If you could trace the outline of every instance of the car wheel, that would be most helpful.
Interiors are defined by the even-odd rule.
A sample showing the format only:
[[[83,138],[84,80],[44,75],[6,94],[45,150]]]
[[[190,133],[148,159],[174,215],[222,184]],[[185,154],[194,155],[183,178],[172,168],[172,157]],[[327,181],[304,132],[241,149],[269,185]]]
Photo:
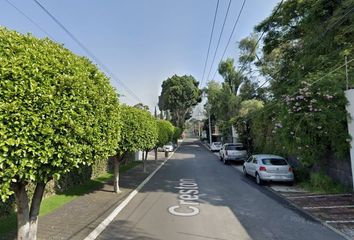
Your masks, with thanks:
[[[291,181],[286,184],[289,186],[293,186],[295,184],[293,183],[295,182]]]
[[[243,172],[244,176],[248,176],[247,172],[244,166],[243,168]]]
[[[258,173],[256,173],[256,182],[258,185],[262,185],[263,182]]]

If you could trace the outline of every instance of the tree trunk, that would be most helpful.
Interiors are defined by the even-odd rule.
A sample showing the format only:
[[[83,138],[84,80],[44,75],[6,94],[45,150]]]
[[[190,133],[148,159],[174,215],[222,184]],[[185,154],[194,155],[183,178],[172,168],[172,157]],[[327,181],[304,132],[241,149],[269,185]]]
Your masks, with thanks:
[[[158,150],[157,152],[157,147],[154,148],[155,156],[155,162],[157,162],[158,156],[157,158]]]
[[[14,183],[12,184],[12,188],[15,194],[16,203],[17,209],[17,222],[18,226],[17,231],[17,239],[20,240],[25,240],[29,239],[29,226],[30,228],[29,221],[29,200],[26,191],[25,186],[26,188],[26,184],[22,182],[17,182],[19,183]]]
[[[147,150],[146,150],[142,152],[144,153],[145,151],[145,157],[144,155],[143,153],[143,171],[145,174],[147,172],[146,167],[146,162],[148,154]]]
[[[119,184],[119,170],[120,160],[118,156],[115,156],[114,159],[114,192],[116,193],[120,193]]]
[[[46,184],[44,183],[37,183],[35,191],[32,199],[30,211],[29,220],[30,220],[29,223],[30,224],[29,229],[29,239],[31,240],[35,240],[38,238],[37,237],[38,217],[40,209],[40,206],[44,192]]]

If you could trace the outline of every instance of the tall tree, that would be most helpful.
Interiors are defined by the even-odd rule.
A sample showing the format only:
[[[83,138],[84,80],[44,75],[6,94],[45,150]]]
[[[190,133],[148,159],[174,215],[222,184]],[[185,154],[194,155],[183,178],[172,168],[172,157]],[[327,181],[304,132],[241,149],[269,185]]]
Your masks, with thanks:
[[[126,155],[126,154],[130,152],[134,152],[140,150],[145,151],[146,149],[150,149],[156,144],[157,138],[157,129],[156,124],[153,119],[149,112],[135,107],[131,107],[126,105],[121,106],[122,124],[121,139],[116,150],[117,153],[114,158],[114,191],[119,194],[119,167],[120,163]]]
[[[236,94],[240,85],[244,79],[244,78],[243,74],[239,71],[236,70],[234,64],[234,59],[228,58],[227,60],[220,62],[218,69],[219,74],[223,77],[225,82],[229,87],[232,93],[235,94]]]
[[[161,110],[169,111],[172,116],[172,121],[177,127],[183,128],[187,116],[191,113],[192,109],[197,103],[201,101],[201,92],[198,88],[199,83],[191,76],[183,75],[185,76],[179,76],[175,75],[163,81],[161,94],[159,97],[159,101],[158,105]]]
[[[52,179],[59,179],[61,175],[84,165],[90,165],[96,160],[104,159],[113,153],[118,144],[120,136],[120,119],[118,97],[114,90],[110,85],[109,79],[92,64],[88,59],[76,56],[68,50],[48,39],[39,40],[30,35],[26,35],[0,28],[0,53],[1,63],[0,86],[0,134],[1,138],[0,157],[0,195],[3,200],[7,199],[11,194],[15,195],[16,202],[18,229],[17,235],[18,239],[36,239],[38,218],[42,198],[46,184]],[[31,202],[26,189],[29,183],[34,183],[35,189]]]

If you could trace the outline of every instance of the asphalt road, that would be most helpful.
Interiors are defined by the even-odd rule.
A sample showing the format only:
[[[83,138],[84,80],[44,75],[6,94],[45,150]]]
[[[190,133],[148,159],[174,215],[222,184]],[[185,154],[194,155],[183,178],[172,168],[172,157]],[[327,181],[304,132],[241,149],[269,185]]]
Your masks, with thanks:
[[[210,239],[221,240],[227,239],[232,240],[255,239],[260,240],[274,239],[285,240],[289,239],[303,240],[307,239],[316,240],[343,239],[342,237],[297,211],[280,198],[265,188],[255,184],[253,180],[245,177],[233,167],[222,164],[216,156],[197,142],[192,140],[186,140],[173,156],[156,174],[102,233],[97,239],[168,240],[206,240]]]

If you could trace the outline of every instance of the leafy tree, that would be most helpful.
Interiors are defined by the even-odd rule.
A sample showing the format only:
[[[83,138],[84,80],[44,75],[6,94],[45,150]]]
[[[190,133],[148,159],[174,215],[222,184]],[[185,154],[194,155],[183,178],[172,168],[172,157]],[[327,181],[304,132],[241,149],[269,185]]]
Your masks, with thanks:
[[[0,137],[0,196],[5,201],[11,194],[15,195],[17,209],[18,239],[36,239],[38,215],[43,194],[47,182],[84,165],[89,165],[95,161],[106,158],[113,153],[118,144],[120,136],[120,118],[118,96],[110,85],[109,80],[95,65],[85,58],[77,56],[61,46],[47,39],[40,40],[30,35],[23,35],[0,27]],[[31,202],[26,188],[29,183],[34,183],[35,189]]]
[[[183,75],[185,76],[179,76],[175,75],[163,81],[161,94],[159,97],[159,101],[158,105],[160,109],[171,113],[172,117],[172,122],[178,127],[183,128],[187,116],[191,113],[192,107],[201,101],[201,92],[198,88],[198,82],[191,76]]]
[[[211,120],[215,119],[214,123],[220,127],[221,132],[224,137],[228,137],[231,132],[231,127],[232,125],[230,121],[231,118],[235,117],[240,107],[240,98],[231,92],[228,84],[220,84],[214,81],[209,81],[206,92],[208,97],[208,111],[211,116]]]
[[[276,14],[267,18],[257,26],[256,30],[265,32],[261,70],[264,75],[270,83],[270,90],[273,97],[272,108],[278,108],[272,116],[273,122],[272,138],[277,145],[300,157],[303,164],[308,165],[315,163],[321,164],[321,157],[329,152],[342,157],[348,153],[346,112],[345,108],[346,100],[343,92],[345,88],[344,69],[332,70],[343,64],[345,55],[351,60],[354,56],[354,47],[352,43],[354,36],[354,16],[352,12],[353,0],[336,1],[320,0],[299,1],[290,0],[283,3]]]
[[[240,51],[239,62],[241,65],[247,67],[250,72],[252,70],[250,64],[255,61],[255,60],[257,57],[257,36],[256,34],[252,34],[252,35],[243,39],[239,42],[238,47]]]
[[[234,64],[234,60],[230,58],[229,57],[226,61],[222,61],[219,65],[218,70],[219,74],[223,77],[225,82],[229,87],[232,93],[235,94],[236,94],[240,85],[244,79],[244,78],[243,74],[239,71],[236,70]]]
[[[149,107],[148,106],[143,104],[144,103],[139,103],[133,106],[133,107],[143,110],[149,111]]]
[[[172,140],[173,133],[174,129],[174,126],[169,121],[160,119],[156,119],[157,130],[158,134],[157,141],[154,149],[155,153],[155,161],[157,161],[157,151],[158,147],[162,147],[166,144]]]
[[[157,122],[158,134],[158,140],[156,145],[157,147],[161,147],[166,144],[172,141],[172,139],[174,132],[174,127],[169,121],[165,120],[159,120],[158,118]]]
[[[178,127],[174,127],[173,137],[172,138],[175,143],[178,143],[178,139],[180,139],[182,135],[183,131],[184,130]]]
[[[121,108],[122,121],[121,139],[118,146],[116,155],[114,158],[114,190],[117,194],[119,191],[119,167],[120,163],[126,155],[127,153],[136,151],[141,150],[151,149],[155,145],[157,138],[157,130],[155,122],[150,113],[144,110],[134,107],[123,105]]]
[[[252,152],[252,144],[251,127],[252,119],[257,112],[264,107],[263,102],[258,100],[247,100],[242,102],[241,103],[241,107],[237,116],[237,117],[231,120],[235,126],[241,140],[246,146],[249,152]]]
[[[141,150],[145,151],[145,157],[143,157],[143,171],[146,172],[146,162],[148,154],[149,151],[153,149],[156,145],[158,138],[158,131],[157,127],[156,120],[151,114],[147,112],[148,113],[142,121],[144,122],[144,126],[146,133],[145,135],[146,141],[144,148]]]

